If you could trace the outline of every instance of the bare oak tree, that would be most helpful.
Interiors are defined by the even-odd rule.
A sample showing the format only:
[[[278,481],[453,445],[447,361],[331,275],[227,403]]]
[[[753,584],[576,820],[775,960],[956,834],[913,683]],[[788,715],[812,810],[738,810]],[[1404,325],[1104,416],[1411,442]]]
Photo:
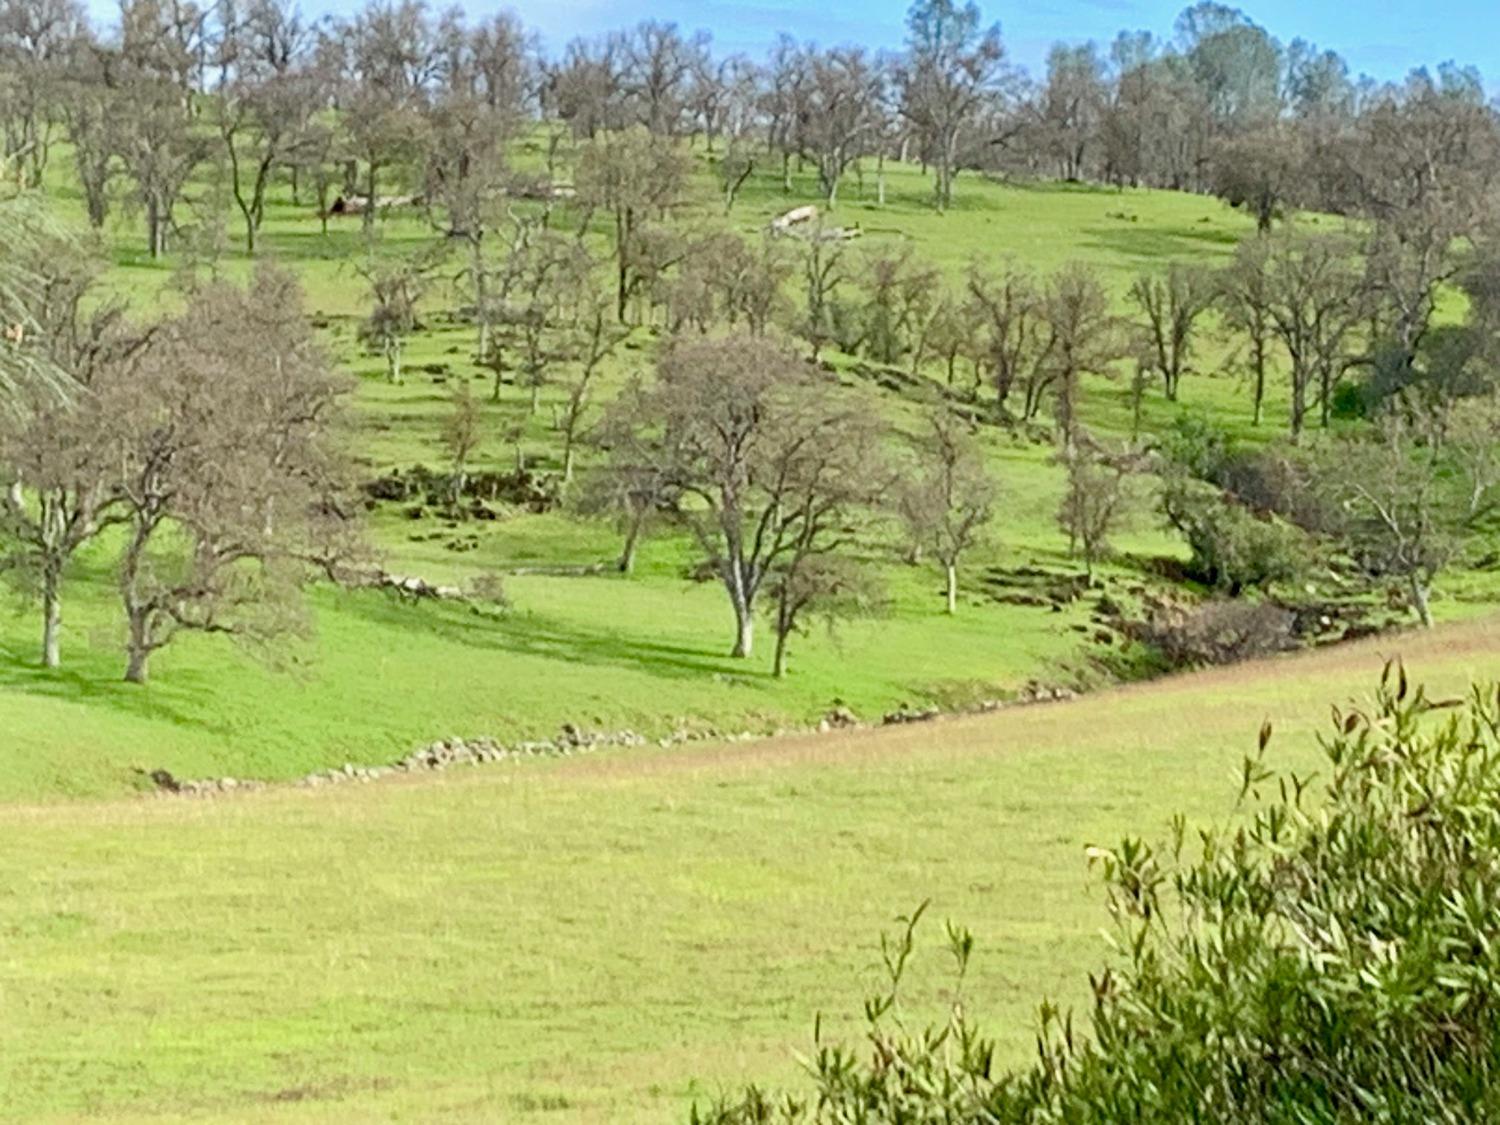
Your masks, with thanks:
[[[811,365],[769,337],[741,335],[723,338],[699,337],[676,340],[660,359],[656,383],[625,406],[642,425],[659,434],[656,457],[662,474],[685,499],[679,509],[722,581],[736,619],[733,655],[746,658],[752,652],[757,600],[770,574],[787,559],[814,551],[837,531],[833,512],[843,510],[850,483],[841,470],[843,451],[869,448],[861,437],[874,414],[862,404],[844,401]]]
[[[992,520],[999,490],[970,424],[946,406],[932,408],[912,444],[914,464],[898,494],[900,512],[915,546],[929,551],[944,569],[946,613],[957,613],[959,565],[963,556],[981,543],[988,523]]]
[[[1179,263],[1171,263],[1165,275],[1145,274],[1136,279],[1130,290],[1130,298],[1141,313],[1142,321],[1138,324],[1151,364],[1162,379],[1166,396],[1172,402],[1177,402],[1183,375],[1191,371],[1197,324],[1215,296],[1212,278],[1206,271]]]
[[[117,487],[125,528],[118,580],[126,621],[127,681],[145,682],[152,656],[184,631],[221,634],[263,647],[301,626],[299,591],[314,560],[326,566],[329,547],[343,542],[350,517],[341,501],[348,475],[340,432],[339,403],[349,384],[331,369],[303,316],[299,291],[288,276],[263,269],[245,289],[219,282],[191,294],[187,311],[162,327],[111,401],[110,434],[119,451]]]

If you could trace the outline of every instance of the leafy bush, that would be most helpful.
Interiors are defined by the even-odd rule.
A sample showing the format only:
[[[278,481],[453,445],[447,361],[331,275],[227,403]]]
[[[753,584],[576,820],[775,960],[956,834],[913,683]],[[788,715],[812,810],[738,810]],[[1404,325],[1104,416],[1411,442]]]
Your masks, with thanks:
[[[1497,1119],[1500,1089],[1493,1072],[1500,1055],[1500,689],[1475,690],[1468,700],[1434,702],[1388,666],[1372,708],[1333,714],[1332,730],[1322,741],[1322,781],[1265,766],[1269,724],[1242,766],[1240,825],[1190,836],[1181,817],[1165,851],[1133,838],[1088,853],[1104,875],[1120,951],[1117,963],[1090,978],[1094,996],[1087,1034],[1075,1034],[1070,1016],[1043,1005],[1036,1063],[1014,1072],[996,1068],[993,1048],[956,999],[944,1024],[916,1029],[905,1026],[898,1000],[917,916],[884,944],[890,987],[867,1003],[868,1049],[818,1041],[807,1063],[814,1089],[805,1099],[753,1090],[693,1114],[693,1121],[721,1125],[870,1122],[935,1123],[974,1122],[1465,1122]],[[961,982],[973,948],[972,935],[949,925],[949,940]]]
[[[1198,479],[1222,484],[1224,469],[1231,459],[1232,443],[1228,432],[1221,426],[1201,414],[1188,412],[1179,415],[1161,442],[1162,453],[1168,461]]]
[[[1246,589],[1261,588],[1273,582],[1293,580],[1304,570],[1310,551],[1305,534],[1272,515],[1259,516],[1212,485],[1179,474],[1164,477],[1160,507],[1170,526],[1182,534],[1190,549],[1189,573],[1207,584],[1236,595]]]

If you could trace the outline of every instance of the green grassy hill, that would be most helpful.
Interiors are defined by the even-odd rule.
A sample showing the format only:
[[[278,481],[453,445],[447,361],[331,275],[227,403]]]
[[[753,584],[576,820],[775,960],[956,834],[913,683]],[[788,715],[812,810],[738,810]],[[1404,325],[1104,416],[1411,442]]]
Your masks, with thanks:
[[[812,721],[839,702],[869,716],[906,702],[960,702],[1004,695],[1027,681],[1087,678],[1096,651],[1083,602],[1062,613],[1003,601],[1016,568],[1075,569],[1054,520],[1063,482],[1050,445],[990,426],[984,435],[1004,490],[991,548],[975,553],[963,577],[962,613],[944,617],[937,571],[903,565],[872,539],[891,596],[888,614],[797,640],[789,679],[773,681],[767,660],[729,660],[730,612],[717,586],[688,578],[696,553],[682,537],[666,534],[646,543],[636,576],[507,577],[508,612],[478,615],[459,608],[400,604],[384,593],[316,592],[313,636],[289,648],[276,668],[253,662],[220,639],[186,638],[162,654],[150,687],[119,685],[119,619],[105,551],[88,557],[66,592],[65,670],[53,675],[36,668],[34,615],[17,599],[0,618],[0,798],[110,793],[142,783],[138,769],[166,768],[181,776],[287,777],[348,761],[381,762],[435,736],[489,734],[505,740],[551,733],[564,721],[659,734],[683,726],[760,730]],[[1215,200],[1177,193],[962,181],[953,210],[939,215],[928,204],[929,182],[916,168],[893,168],[884,207],[873,203],[874,183],[850,184],[836,217],[865,231],[858,246],[908,245],[958,279],[969,262],[1011,259],[1043,271],[1077,259],[1099,266],[1120,298],[1136,273],[1177,260],[1221,262],[1251,223]],[[381,360],[355,342],[364,289],[354,267],[364,253],[357,217],[336,220],[325,238],[311,206],[295,206],[284,189],[272,202],[261,255],[296,271],[336,360],[357,376],[358,455],[369,476],[418,463],[441,465],[440,428],[454,380],[470,378],[483,393],[490,377],[473,362],[473,330],[443,313],[463,296],[441,286],[429,299],[428,327],[409,344],[406,384],[386,384]],[[610,526],[553,513],[458,525],[408,520],[387,507],[373,521],[373,537],[388,570],[448,583],[523,567],[590,564],[612,557],[618,542]],[[1159,431],[1181,410],[1202,411],[1244,438],[1274,433],[1284,404],[1272,398],[1266,428],[1252,431],[1247,390],[1224,366],[1228,342],[1211,338],[1178,406],[1151,392],[1144,425]],[[556,468],[561,454],[553,421],[564,391],[554,385],[532,416],[523,389],[509,387],[485,410],[488,433],[478,467],[511,465],[518,447],[535,468]],[[124,214],[106,232],[114,263],[104,282],[143,311],[167,299],[173,263],[145,260],[136,222]],[[812,179],[803,176],[789,197],[769,175],[752,179],[729,221],[748,234],[791,205],[816,197]],[[1088,381],[1082,418],[1101,433],[1123,435],[1130,429],[1129,388],[1123,379]],[[1118,546],[1147,555],[1178,552],[1144,502]],[[626,376],[650,364],[650,333],[640,332],[607,371],[597,399],[606,402]],[[383,224],[382,248],[412,247],[434,237],[428,224],[408,214]],[[67,217],[82,214],[59,155],[53,194]],[[707,171],[699,167],[694,211],[701,219],[720,210]],[[895,421],[914,417],[909,399],[880,392]],[[1491,594],[1483,580],[1447,587],[1483,603]],[[1470,603],[1449,596],[1438,611],[1449,618],[1473,613]],[[242,273],[250,264],[231,248],[217,268]],[[185,213],[211,216],[205,184]],[[224,216],[224,238],[236,247],[234,220]],[[854,366],[844,368],[845,382],[864,382]]]
[[[997,603],[979,584],[986,571],[1026,565],[1069,568],[1053,518],[1061,481],[1049,448],[995,431],[986,435],[1006,492],[993,550],[975,558],[958,620],[942,616],[939,575],[927,569],[889,566],[890,615],[799,641],[791,678],[776,684],[763,661],[728,660],[729,612],[717,588],[685,578],[694,555],[687,541],[669,535],[647,543],[636,577],[508,578],[512,610],[492,618],[452,608],[400,605],[384,594],[320,592],[314,597],[315,635],[288,652],[284,667],[267,669],[215,639],[187,638],[163,654],[153,684],[143,690],[117,684],[117,615],[105,552],[97,552],[72,582],[66,605],[66,668],[56,676],[35,668],[33,616],[18,602],[0,620],[0,720],[8,750],[0,759],[0,797],[111,792],[139,782],[131,767],[167,768],[179,774],[283,777],[347,760],[382,761],[423,740],[451,733],[516,737],[549,733],[565,720],[662,733],[682,724],[755,729],[814,719],[840,699],[864,715],[908,701],[994,697],[1033,678],[1067,678],[1084,660],[1083,616]],[[849,195],[838,221],[861,223],[865,245],[899,241],[959,274],[971,258],[1012,258],[1043,268],[1076,258],[1098,263],[1121,290],[1138,269],[1183,253],[1209,261],[1223,256],[1248,224],[1214,201],[1184,195],[966,183],[949,215],[933,213],[919,171],[900,167],[891,174],[885,208]],[[429,328],[410,343],[406,384],[386,385],[380,360],[354,341],[364,297],[353,267],[363,254],[357,217],[338,220],[325,240],[310,206],[294,206],[283,191],[267,220],[262,255],[296,271],[337,360],[358,376],[359,456],[372,476],[391,467],[441,463],[439,431],[454,378],[489,379],[473,362],[472,330],[439,315],[458,296],[441,288],[430,300]],[[373,530],[388,569],[446,582],[523,565],[591,563],[610,557],[618,545],[610,527],[552,514],[446,528],[384,513]],[[550,387],[536,416],[529,416],[522,391],[509,387],[488,411],[490,432],[480,459],[497,467],[514,461],[506,427],[525,427],[519,443],[531,462],[545,469],[559,457],[552,413],[563,391]],[[172,265],[145,260],[136,223],[126,214],[107,231],[114,264],[104,282],[142,310],[168,299]],[[749,185],[731,221],[747,232],[814,192],[808,179],[790,199],[767,179]],[[1128,425],[1127,388],[1099,380],[1089,391],[1090,422],[1106,427]],[[1202,379],[1188,398],[1226,417],[1248,416],[1233,379]],[[392,250],[432,238],[427,224],[408,215],[385,223],[381,245]],[[649,359],[649,340],[642,335],[606,375],[601,401]],[[1124,546],[1156,551],[1172,550],[1144,514]],[[59,157],[54,195],[69,218],[79,209]],[[703,215],[716,209],[706,171],[698,184]],[[232,250],[219,267],[236,273],[249,265]],[[885,394],[897,416],[910,405]],[[474,536],[472,549],[450,549]]]

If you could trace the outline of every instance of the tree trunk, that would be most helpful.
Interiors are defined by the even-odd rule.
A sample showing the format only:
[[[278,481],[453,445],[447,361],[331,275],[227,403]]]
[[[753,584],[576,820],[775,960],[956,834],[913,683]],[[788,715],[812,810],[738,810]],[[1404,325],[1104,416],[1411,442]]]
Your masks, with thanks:
[[[367,181],[367,196],[366,203],[362,216],[362,228],[367,234],[373,230],[376,206],[377,176],[377,165],[372,161],[369,166]]]
[[[748,658],[753,652],[753,632],[754,620],[751,608],[742,594],[732,591],[731,596],[736,618],[736,639],[731,655],[737,658]]]
[[[1291,414],[1291,436],[1294,442],[1300,438],[1304,425],[1306,410],[1306,378],[1293,373],[1293,392]]]
[[[773,665],[773,673],[776,679],[784,678],[787,673],[787,660],[789,630],[778,627]]]
[[[61,611],[59,576],[49,567],[43,575],[43,663],[45,668],[54,669],[60,667],[60,645]]]
[[[149,254],[152,259],[158,259],[165,252],[165,240],[163,236],[163,219],[158,201],[153,195],[147,200],[146,216]]]
[[[487,308],[487,280],[484,265],[482,244],[471,232],[471,275],[475,298],[476,317],[478,329],[477,356],[480,363],[486,362],[489,348],[489,312]]]
[[[640,540],[644,529],[646,515],[644,509],[632,516],[617,564],[618,573],[629,575],[633,573]]]
[[[945,565],[946,591],[946,612],[951,615],[956,614],[957,608],[957,574],[956,565],[949,563]]]
[[[1420,575],[1413,574],[1410,579],[1410,591],[1414,608],[1424,628],[1432,628],[1434,623],[1430,607],[1430,590]]]
[[[1265,364],[1264,357],[1258,354],[1255,363],[1254,403],[1252,424],[1257,427],[1262,424],[1264,412],[1265,380]]]
[[[622,324],[626,322],[628,286],[628,273],[626,259],[627,248],[626,241],[629,235],[629,217],[623,212],[616,212],[616,256],[617,260],[616,303],[617,319]]]
[[[142,611],[133,609],[128,612],[127,666],[124,677],[125,681],[134,684],[143,684],[147,682],[151,649],[149,643],[146,614]]]
[[[393,336],[387,338],[385,347],[388,367],[388,382],[394,385],[399,385],[403,382],[402,361],[402,345],[399,338]]]

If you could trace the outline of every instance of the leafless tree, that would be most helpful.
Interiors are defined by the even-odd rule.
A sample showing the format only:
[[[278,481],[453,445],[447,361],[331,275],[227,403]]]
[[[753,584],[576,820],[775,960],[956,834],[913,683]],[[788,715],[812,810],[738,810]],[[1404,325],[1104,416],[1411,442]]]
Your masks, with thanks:
[[[593,139],[604,133],[623,128],[627,122],[623,94],[623,73],[625,50],[622,36],[611,36],[597,43],[575,38],[568,44],[561,59],[550,68],[544,87],[544,98],[551,111],[570,126],[575,137]]]
[[[0,4],[0,143],[0,159],[12,164],[22,186],[41,188],[59,119],[54,106],[71,59],[88,30],[84,9],[74,0],[7,0]]]
[[[1183,375],[1191,371],[1197,324],[1216,296],[1211,274],[1200,268],[1173,262],[1165,274],[1142,274],[1132,285],[1129,296],[1143,317],[1139,326],[1151,363],[1162,378],[1167,400],[1177,402]]]
[[[1067,476],[1064,497],[1057,514],[1059,526],[1069,536],[1069,553],[1083,558],[1088,579],[1092,580],[1096,564],[1107,558],[1111,550],[1110,539],[1118,529],[1127,509],[1129,479],[1141,466],[1139,457],[1131,451],[1110,452],[1086,433],[1080,440],[1059,455]]]
[[[1040,411],[1051,375],[1049,363],[1053,340],[1045,330],[1041,290],[1033,277],[1016,266],[1006,266],[997,274],[991,274],[976,264],[970,270],[967,283],[974,320],[980,340],[977,346],[995,389],[997,408],[1003,415],[1012,391],[1018,387],[1023,393],[1022,420],[1031,420]]]
[[[1493,389],[1485,394],[1453,400],[1443,406],[1442,429],[1445,449],[1457,469],[1464,491],[1465,523],[1471,526],[1495,510],[1500,482],[1500,394]]]
[[[654,217],[663,216],[680,201],[687,173],[685,160],[673,139],[653,135],[642,129],[601,135],[587,142],[580,150],[576,178],[580,200],[585,206],[605,211],[613,218],[616,267],[617,318],[624,322],[633,284],[630,266],[632,248],[642,224]]]
[[[1091,42],[1076,46],[1055,44],[1047,56],[1047,73],[1037,107],[1039,142],[1054,161],[1062,178],[1071,182],[1083,179],[1088,168],[1087,153],[1097,137],[1107,95],[1103,61],[1095,45]]]
[[[418,306],[429,284],[440,254],[440,248],[425,248],[413,254],[385,254],[371,253],[367,260],[355,268],[366,284],[371,304],[370,312],[359,328],[359,338],[369,346],[378,349],[385,359],[388,383],[399,384],[403,381],[403,354],[406,338],[419,327]]]
[[[805,295],[805,316],[798,329],[811,346],[811,358],[816,361],[824,347],[838,337],[840,307],[837,294],[847,278],[844,243],[825,237],[821,220],[804,244],[801,272]]]
[[[186,313],[162,327],[111,404],[110,432],[120,451],[117,489],[126,524],[118,580],[126,619],[127,681],[145,682],[151,657],[185,630],[222,634],[264,647],[300,625],[298,593],[313,559],[326,565],[329,546],[344,541],[349,520],[342,497],[347,477],[337,409],[348,382],[333,372],[307,325],[296,285],[287,275],[262,270],[246,289],[219,282],[191,294]]]
[[[1459,72],[1443,70],[1436,81],[1424,71],[1414,72],[1405,85],[1381,91],[1332,148],[1325,163],[1333,180],[1325,183],[1325,203],[1368,219],[1367,279],[1384,304],[1383,332],[1409,370],[1430,324],[1440,288],[1454,277],[1461,264],[1462,241],[1471,236],[1488,211],[1491,194],[1500,177],[1500,124],[1484,100],[1480,83]]]
[[[898,74],[902,112],[921,138],[935,173],[935,200],[940,211],[951,204],[953,179],[957,169],[960,142],[965,130],[973,126],[990,100],[997,96],[1005,78],[1004,50],[998,25],[982,28],[978,6],[972,2],[961,5],[952,0],[919,0],[908,13],[907,55]]]
[[[1041,312],[1046,340],[1042,370],[1055,395],[1055,423],[1064,446],[1073,444],[1078,423],[1077,408],[1080,379],[1085,375],[1104,375],[1122,352],[1117,322],[1110,309],[1110,301],[1096,270],[1078,262],[1063,267],[1049,280],[1042,297]]]
[[[677,509],[681,497],[669,462],[664,454],[663,437],[657,420],[648,413],[654,408],[650,397],[636,380],[608,409],[590,437],[602,456],[601,468],[587,477],[577,505],[582,514],[611,516],[624,536],[621,549],[614,567],[621,574],[633,574],[640,545],[654,519]]]
[[[584,298],[571,326],[574,341],[570,357],[579,367],[569,386],[567,400],[560,423],[564,443],[563,466],[564,483],[573,481],[576,455],[595,382],[604,364],[629,334],[615,322],[607,303],[595,293]]]
[[[979,545],[993,516],[999,490],[970,424],[944,405],[932,408],[912,444],[914,463],[899,491],[898,500],[903,521],[916,549],[929,551],[944,570],[946,613],[957,613],[959,566],[963,556]]]
[[[35,594],[42,608],[42,661],[52,669],[61,663],[62,591],[68,566],[78,551],[120,518],[114,478],[118,451],[110,440],[111,401],[150,331],[127,325],[120,303],[101,298],[92,288],[98,269],[97,258],[65,237],[30,245],[25,251],[35,257],[28,294],[28,340],[69,383],[67,394],[45,386],[29,385],[14,409],[0,417],[0,569]]]
[[[1238,360],[1251,379],[1254,426],[1260,426],[1264,417],[1264,405],[1271,352],[1276,339],[1275,322],[1270,312],[1274,297],[1269,269],[1269,242],[1263,238],[1243,240],[1236,248],[1233,260],[1218,276],[1219,305],[1225,324],[1244,339],[1245,349]]]
[[[839,185],[848,167],[867,151],[880,122],[882,76],[861,48],[837,48],[825,51],[810,48],[801,53],[803,76],[799,85],[795,130],[792,134],[797,151],[816,164],[822,194],[829,207],[837,206]]]
[[[254,65],[248,51],[218,90],[212,104],[227,163],[230,189],[244,222],[246,253],[255,255],[258,234],[264,219],[267,192],[275,172],[283,166],[300,166],[303,145],[318,138],[308,136],[314,125],[314,116],[328,97],[315,69],[294,59],[282,70],[269,63]]]
[[[679,133],[691,93],[693,79],[708,55],[708,35],[702,32],[685,40],[674,23],[648,20],[639,24],[623,38],[622,89],[640,124],[656,136],[675,136]]]
[[[1294,439],[1304,431],[1310,391],[1318,395],[1323,425],[1328,426],[1331,415],[1333,389],[1349,361],[1348,348],[1351,334],[1365,317],[1367,289],[1360,274],[1354,245],[1338,235],[1305,234],[1291,229],[1273,235],[1267,249],[1267,282],[1271,300],[1267,312],[1276,335],[1289,357],[1292,397],[1290,427]]]
[[[448,458],[451,476],[450,487],[450,503],[456,507],[460,503],[466,486],[470,461],[483,443],[485,424],[483,407],[473,396],[468,382],[460,379],[450,394],[449,410],[444,419],[440,434],[441,444]]]
[[[1276,217],[1289,207],[1295,207],[1306,194],[1307,161],[1302,130],[1295,125],[1273,120],[1252,130],[1222,138],[1216,142],[1212,151],[1210,177],[1213,192],[1232,206],[1242,208],[1254,216],[1259,233],[1269,232]]]
[[[656,384],[624,401],[622,409],[659,437],[654,457],[662,475],[688,500],[679,509],[720,576],[736,618],[734,656],[750,656],[758,597],[775,568],[798,555],[811,556],[832,540],[843,541],[841,513],[848,503],[847,488],[868,486],[873,474],[851,456],[871,449],[865,437],[875,413],[835,391],[812,366],[769,337],[741,335],[722,338],[696,337],[677,340],[660,358]],[[844,469],[859,469],[860,481],[850,480]]]
[[[440,29],[433,26],[419,0],[385,3],[373,0],[349,22],[333,26],[319,44],[324,66],[339,77],[337,101],[352,151],[365,166],[362,223],[369,232],[382,209],[379,190],[383,174],[414,153],[419,136],[422,108],[427,104],[441,72]]]
[[[115,91],[122,111],[114,118],[115,142],[123,168],[133,183],[133,201],[144,210],[149,254],[154,258],[164,255],[174,223],[174,211],[191,176],[208,154],[208,143],[194,128],[190,113],[184,106],[184,92],[171,77],[122,63],[121,80]]]
[[[780,679],[787,674],[790,638],[814,615],[830,620],[867,608],[877,592],[872,578],[852,556],[859,511],[881,492],[880,431],[867,414],[857,414],[819,394],[799,405],[822,417],[831,430],[830,440],[810,441],[798,449],[782,451],[776,471],[784,511],[777,514],[787,530],[781,550],[767,558],[766,583],[772,600],[771,615],[775,636],[773,674]]]
[[[770,615],[776,639],[772,672],[778,679],[788,675],[790,639],[806,627],[809,619],[820,618],[831,624],[839,619],[872,612],[880,602],[881,592],[876,576],[855,559],[826,551],[792,556],[776,569],[769,582],[772,606]]]
[[[918,352],[917,344],[926,327],[926,321],[940,296],[940,276],[938,270],[906,248],[891,250],[877,250],[867,255],[863,262],[862,279],[865,296],[861,337],[864,351],[880,363],[896,364],[909,354]]]
[[[125,107],[113,90],[112,55],[88,37],[79,40],[70,56],[64,75],[58,86],[56,107],[73,151],[74,168],[82,191],[90,225],[97,230],[102,227],[109,213],[112,184],[120,168],[116,124]]]
[[[1431,432],[1410,423],[1402,410],[1387,410],[1372,433],[1337,441],[1329,447],[1319,479],[1343,508],[1345,520],[1339,537],[1362,570],[1372,579],[1397,582],[1404,588],[1411,608],[1424,626],[1432,626],[1431,591],[1436,578],[1452,559],[1457,547],[1456,524],[1443,498],[1438,460],[1440,452]]]
[[[504,281],[495,296],[488,362],[495,372],[495,395],[498,399],[501,377],[508,361],[529,390],[531,414],[539,409],[541,390],[548,383],[552,362],[559,357],[559,347],[552,337],[566,307],[577,301],[592,282],[592,263],[579,240],[519,219],[516,238],[510,247],[504,267]]]

